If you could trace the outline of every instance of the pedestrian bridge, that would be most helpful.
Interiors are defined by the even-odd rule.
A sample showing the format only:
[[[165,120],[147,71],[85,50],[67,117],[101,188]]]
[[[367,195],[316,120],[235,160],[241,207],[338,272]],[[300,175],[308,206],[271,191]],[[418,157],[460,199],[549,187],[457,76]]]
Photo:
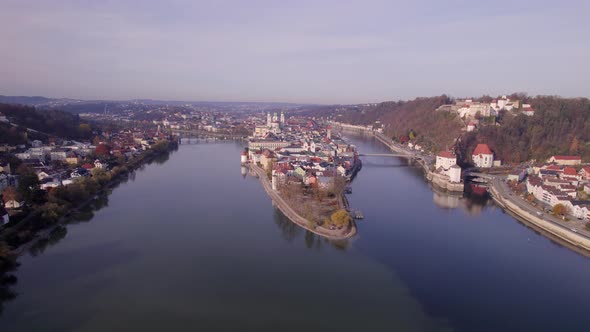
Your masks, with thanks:
[[[407,157],[405,158],[412,157],[413,156],[407,155],[409,154],[393,153],[360,153],[359,156],[365,156],[384,157]]]
[[[471,182],[484,183],[488,183],[494,179],[494,176],[489,174],[476,172],[471,171],[467,171],[464,175],[465,178],[469,178]]]
[[[466,174],[465,175],[469,177],[476,177],[488,180],[490,180],[494,178],[494,176],[486,173],[472,172],[466,172]]]

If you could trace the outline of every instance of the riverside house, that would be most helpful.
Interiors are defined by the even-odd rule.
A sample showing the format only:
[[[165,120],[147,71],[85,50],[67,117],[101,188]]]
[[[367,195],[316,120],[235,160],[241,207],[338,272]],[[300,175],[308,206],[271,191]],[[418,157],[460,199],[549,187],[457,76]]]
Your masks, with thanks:
[[[473,162],[477,167],[482,168],[489,168],[493,166],[494,158],[493,154],[491,150],[487,144],[478,144],[473,152],[472,157]]]

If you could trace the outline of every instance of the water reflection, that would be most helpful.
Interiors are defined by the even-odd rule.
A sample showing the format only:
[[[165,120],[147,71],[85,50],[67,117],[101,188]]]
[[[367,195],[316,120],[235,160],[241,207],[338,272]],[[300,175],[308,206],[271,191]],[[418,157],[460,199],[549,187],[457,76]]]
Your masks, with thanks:
[[[439,189],[435,186],[432,186],[433,198],[433,203],[438,207],[442,209],[461,209],[469,215],[474,217],[479,215],[488,207],[494,207],[493,202],[488,195],[480,195],[472,193],[468,191],[464,193],[454,193]]]
[[[134,181],[136,177],[136,172],[140,172],[144,170],[146,166],[153,163],[158,164],[162,164],[166,162],[170,159],[170,154],[177,150],[177,148],[166,153],[155,156],[154,158],[137,169],[121,176],[119,180],[110,187],[99,194],[87,204],[75,210],[63,220],[63,224],[56,226],[31,244],[29,244],[28,253],[34,257],[44,253],[49,248],[57,244],[66,237],[68,232],[67,227],[68,224],[77,224],[92,221],[95,212],[103,208],[108,207],[109,197],[113,190],[129,181]],[[2,316],[4,304],[8,301],[14,300],[18,294],[12,290],[17,283],[17,278],[13,273],[17,271],[18,263],[7,261],[0,261],[0,317]]]
[[[12,274],[16,267],[15,266],[5,270],[4,272],[0,272],[0,316],[2,316],[4,308],[4,303],[5,303],[14,299],[17,297],[17,293],[12,288],[17,282],[16,276]]]
[[[37,242],[33,244],[29,250],[29,253],[33,256],[37,256],[40,254],[44,253],[47,248],[56,244],[61,240],[67,235],[67,228],[61,225],[56,227],[50,232],[49,236],[38,240]]]
[[[285,239],[289,242],[291,242],[300,235],[304,230],[298,226],[285,216],[279,209],[275,207],[274,210],[274,222],[278,227],[284,239]]]
[[[276,206],[274,209],[274,221],[280,230],[283,238],[289,242],[292,242],[303,235],[303,239],[307,248],[310,249],[321,250],[324,246],[328,245],[338,250],[345,251],[350,248],[350,242],[348,239],[342,240],[330,240],[305,229],[300,227],[285,216]]]

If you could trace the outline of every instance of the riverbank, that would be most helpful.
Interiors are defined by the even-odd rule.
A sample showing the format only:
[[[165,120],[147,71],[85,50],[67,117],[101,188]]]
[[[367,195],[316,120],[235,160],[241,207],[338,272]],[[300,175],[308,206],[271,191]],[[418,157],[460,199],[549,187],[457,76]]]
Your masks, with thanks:
[[[520,207],[509,196],[500,194],[498,178],[490,182],[490,193],[492,198],[497,205],[513,214],[528,224],[542,231],[541,233],[546,236],[549,234],[552,239],[557,239],[563,242],[564,244],[577,252],[583,251],[586,256],[590,255],[590,238],[571,230],[564,226],[545,219]],[[464,188],[464,183],[456,184],[450,182],[440,175],[430,171],[425,161],[421,158],[418,162],[423,168],[426,178],[434,185],[452,192],[463,192]],[[398,146],[382,134],[357,126],[348,129],[368,134],[374,136],[379,141],[395,152],[406,155],[409,159],[415,157],[415,153],[408,151],[402,147]],[[347,129],[345,126],[341,128]]]
[[[57,228],[66,224],[74,218],[81,210],[89,205],[99,197],[106,194],[122,182],[128,178],[129,174],[162,156],[168,154],[178,148],[178,143],[174,140],[168,142],[164,150],[148,150],[136,158],[122,166],[117,166],[105,173],[108,174],[108,181],[101,183],[101,179],[96,181],[98,186],[95,191],[84,193],[90,197],[78,202],[61,201],[59,205],[55,202],[52,210],[48,210],[45,205],[40,205],[31,210],[28,215],[14,225],[8,228],[2,228],[0,234],[0,243],[5,243],[10,246],[9,257],[14,260],[31,248],[37,243],[50,237],[53,231]],[[22,232],[27,234],[21,237]]]
[[[316,225],[309,225],[312,223],[301,216],[282,198],[278,192],[272,189],[272,185],[269,180],[264,170],[255,164],[250,164],[249,166],[259,178],[263,187],[277,208],[288,218],[294,223],[303,228],[317,235],[333,240],[344,240],[354,236],[357,232],[355,221],[352,218],[349,228],[342,230],[334,230],[324,229],[320,227],[313,227]]]
[[[491,197],[497,205],[519,217],[526,222],[546,232],[571,245],[581,249],[590,254],[590,238],[571,230],[561,225],[545,219],[522,208],[508,197],[501,194],[499,179],[492,180],[489,186]]]

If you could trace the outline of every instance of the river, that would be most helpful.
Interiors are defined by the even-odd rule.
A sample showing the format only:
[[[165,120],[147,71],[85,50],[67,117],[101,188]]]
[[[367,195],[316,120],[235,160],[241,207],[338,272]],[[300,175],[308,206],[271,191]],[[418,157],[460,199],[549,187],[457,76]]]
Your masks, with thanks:
[[[590,297],[590,260],[532,231],[486,200],[434,192],[416,167],[408,166],[405,159],[386,157],[363,157],[363,168],[352,184],[351,207],[360,209],[366,218],[358,223],[358,235],[349,241],[330,243],[294,225],[275,209],[257,179],[241,173],[239,162],[240,142],[224,143],[183,145],[168,158],[143,167],[106,197],[102,197],[81,222],[71,224],[52,241],[21,257],[15,284],[2,287],[0,293],[14,292],[14,299],[1,302],[0,331],[207,331],[211,330],[290,331],[585,331],[590,325],[587,302]],[[353,142],[365,154],[388,151],[371,138],[354,137]]]

